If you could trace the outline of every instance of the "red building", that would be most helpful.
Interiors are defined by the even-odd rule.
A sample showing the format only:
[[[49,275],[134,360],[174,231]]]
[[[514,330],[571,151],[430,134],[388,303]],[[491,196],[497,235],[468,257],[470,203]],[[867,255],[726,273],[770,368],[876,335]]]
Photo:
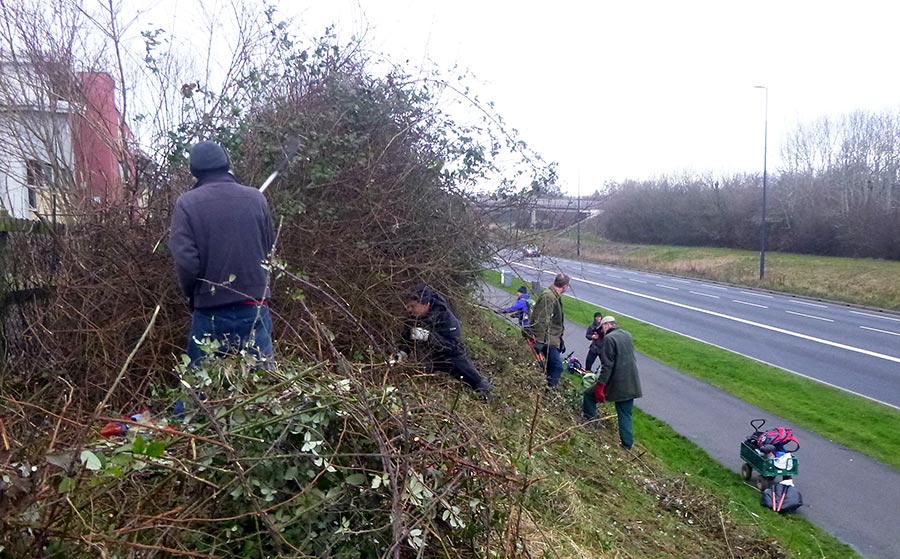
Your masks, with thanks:
[[[132,139],[130,130],[124,123],[115,101],[115,82],[109,74],[101,72],[82,72],[78,74],[84,106],[82,110],[73,115],[72,124],[75,182],[83,190],[85,201],[96,203],[115,203],[123,200],[125,189],[134,184],[135,170],[134,158],[129,146]]]

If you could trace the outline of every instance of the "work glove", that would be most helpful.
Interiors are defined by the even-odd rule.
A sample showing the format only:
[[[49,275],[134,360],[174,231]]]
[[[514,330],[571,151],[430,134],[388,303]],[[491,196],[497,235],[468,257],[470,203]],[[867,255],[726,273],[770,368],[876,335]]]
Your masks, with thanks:
[[[546,344],[539,342],[534,342],[533,345],[534,351],[539,354],[545,354],[547,349],[547,344]]]
[[[606,402],[605,389],[605,384],[596,383],[594,387],[594,395],[595,399],[598,403],[602,403]]]
[[[562,354],[566,352],[566,348],[565,343],[563,340],[560,340],[560,344],[559,349],[560,353]]]
[[[408,354],[404,351],[401,350],[393,354],[388,362],[389,365],[394,365],[400,363],[404,361],[408,358]]]
[[[410,333],[410,338],[415,341],[427,341],[430,335],[430,331],[424,328],[418,327],[412,327]]]

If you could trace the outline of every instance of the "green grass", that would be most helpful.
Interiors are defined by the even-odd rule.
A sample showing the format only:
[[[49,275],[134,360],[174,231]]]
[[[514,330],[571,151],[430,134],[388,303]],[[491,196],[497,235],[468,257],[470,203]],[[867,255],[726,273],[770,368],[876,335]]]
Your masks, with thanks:
[[[467,324],[466,343],[483,369],[490,367],[501,404],[490,409],[470,408],[466,399],[460,413],[478,413],[481,428],[506,447],[515,464],[527,464],[529,474],[537,480],[522,501],[530,512],[536,540],[546,543],[546,552],[530,541],[530,551],[534,557],[724,557],[772,557],[752,545],[776,541],[790,558],[859,558],[854,551],[800,516],[773,514],[759,506],[759,492],[743,483],[739,476],[713,460],[705,452],[661,422],[636,410],[635,423],[637,443],[631,454],[618,448],[614,412],[608,404],[600,408],[608,416],[601,429],[579,428],[580,377],[564,374],[562,398],[542,404],[533,440],[544,447],[530,455],[522,452],[532,418],[535,398],[542,389],[542,381],[516,329],[495,314],[475,318],[484,322],[475,332],[491,331],[489,336],[474,335]]]
[[[900,411],[870,401],[786,372],[739,355],[620,315],[618,323],[633,336],[637,350],[667,365],[711,384],[747,402],[850,448],[896,468],[900,468]],[[566,317],[576,323],[586,325],[591,322],[597,306],[566,296]],[[500,287],[499,272],[489,271],[484,276],[489,283],[512,292],[512,288]]]
[[[764,281],[759,281],[759,251],[752,251],[718,248],[653,245],[632,245],[608,242],[591,235],[582,234],[581,259],[659,272],[670,273],[768,289],[812,297],[895,310],[900,310],[900,263],[896,261],[816,256],[784,253],[771,251],[766,253],[766,276]],[[571,238],[560,238],[548,242],[544,248],[546,253],[569,257],[575,255],[575,244]]]

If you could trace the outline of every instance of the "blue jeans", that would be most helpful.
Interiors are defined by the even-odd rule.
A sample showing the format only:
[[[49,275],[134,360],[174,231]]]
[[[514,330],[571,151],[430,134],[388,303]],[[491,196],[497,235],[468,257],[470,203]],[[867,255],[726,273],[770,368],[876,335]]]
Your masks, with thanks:
[[[187,353],[192,367],[203,361],[207,356],[199,344],[208,336],[212,341],[220,343],[215,355],[220,356],[230,353],[235,353],[245,348],[259,357],[272,357],[274,353],[272,341],[272,324],[267,304],[260,305],[236,303],[236,304],[194,310],[187,349]]]
[[[559,349],[548,345],[543,352],[545,359],[545,371],[547,379],[547,386],[554,389],[558,384],[561,377],[563,368],[561,355]]]

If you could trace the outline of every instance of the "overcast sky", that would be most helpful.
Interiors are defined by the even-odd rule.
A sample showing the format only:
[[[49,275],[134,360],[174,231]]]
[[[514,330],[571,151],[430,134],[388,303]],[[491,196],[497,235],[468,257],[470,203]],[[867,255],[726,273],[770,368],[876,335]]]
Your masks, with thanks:
[[[607,181],[644,178],[687,171],[702,173],[760,172],[762,168],[766,92],[753,86],[768,86],[769,170],[778,169],[780,141],[799,122],[860,109],[875,111],[900,109],[900,74],[897,70],[897,23],[900,19],[900,3],[889,1],[758,0],[754,2],[646,0],[575,2],[468,0],[437,2],[425,0],[324,0],[303,2],[285,1],[278,5],[282,12],[296,15],[300,35],[315,36],[330,22],[344,38],[368,28],[368,44],[398,61],[409,60],[413,69],[425,60],[447,69],[455,65],[472,70],[477,79],[473,85],[546,159],[559,162],[561,186],[568,192],[590,192]]]

